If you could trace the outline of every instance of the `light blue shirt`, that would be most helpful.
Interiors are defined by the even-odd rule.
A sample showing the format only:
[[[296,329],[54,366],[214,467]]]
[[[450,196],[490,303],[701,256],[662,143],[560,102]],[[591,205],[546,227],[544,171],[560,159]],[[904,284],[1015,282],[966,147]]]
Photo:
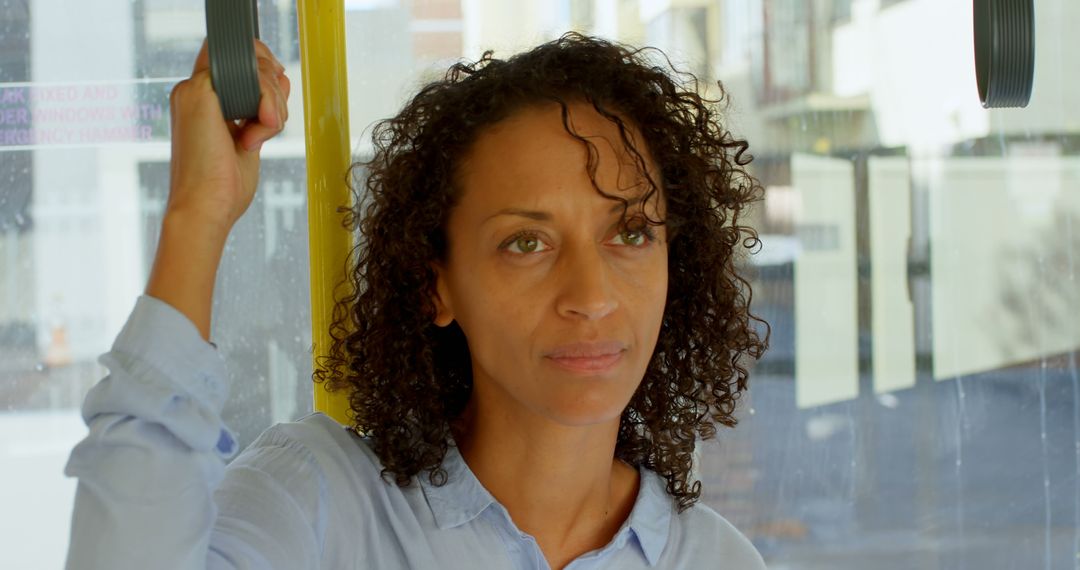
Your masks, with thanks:
[[[505,508],[485,489],[453,446],[444,460],[449,482],[438,488],[422,477],[405,489],[380,478],[381,464],[365,438],[358,437],[321,412],[270,427],[227,466],[226,461],[238,453],[235,436],[219,417],[229,393],[224,359],[183,314],[156,298],[142,295],[110,351],[98,359],[111,372],[86,395],[81,414],[91,431],[72,451],[64,473],[78,479],[67,565],[68,569],[380,569],[545,569],[549,568],[534,539],[516,527]],[[656,568],[754,570],[766,568],[754,546],[718,513],[700,503],[679,514],[665,490],[665,480],[642,468],[639,492],[630,516],[606,547],[584,554],[565,567],[572,570]]]

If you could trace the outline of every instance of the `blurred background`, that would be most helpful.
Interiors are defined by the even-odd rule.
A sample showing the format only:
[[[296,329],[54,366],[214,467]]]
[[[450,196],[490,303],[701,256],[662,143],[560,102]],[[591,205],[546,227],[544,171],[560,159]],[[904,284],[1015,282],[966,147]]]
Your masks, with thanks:
[[[1037,1],[1035,88],[1027,109],[984,110],[979,103],[974,72],[971,0],[345,0],[353,155],[368,157],[372,123],[393,115],[420,86],[459,60],[476,60],[486,48],[502,59],[572,29],[666,52],[678,68],[696,74],[703,94],[727,93],[726,127],[751,144],[752,170],[767,190],[749,220],[762,236],[762,249],[742,262],[754,286],[753,310],[772,324],[772,347],[753,371],[737,428],[702,446],[697,466],[706,502],[750,537],[773,569],[1078,569],[1080,562],[1080,68],[1068,63],[1080,44],[1068,31],[1080,21],[1080,3],[1064,0]],[[78,411],[86,391],[108,372],[95,359],[108,349],[145,286],[168,186],[170,89],[189,72],[206,29],[200,0],[134,0],[74,3],[63,0],[2,0],[0,15],[0,568],[60,568],[65,558],[75,483],[61,473],[72,446],[87,433]],[[224,417],[246,444],[272,423],[297,419],[312,410],[311,351],[303,110],[295,5],[288,1],[259,1],[261,35],[287,67],[294,86],[287,131],[263,147],[262,188],[229,239],[216,291],[212,337],[227,357],[233,384]]]

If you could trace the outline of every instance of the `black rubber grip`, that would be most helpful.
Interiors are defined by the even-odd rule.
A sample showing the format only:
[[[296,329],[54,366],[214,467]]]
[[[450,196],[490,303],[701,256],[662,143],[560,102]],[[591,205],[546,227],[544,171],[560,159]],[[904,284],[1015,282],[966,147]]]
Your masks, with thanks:
[[[224,116],[228,120],[257,118],[261,95],[254,41],[258,36],[257,0],[206,0],[206,23],[211,76],[213,87],[219,98]]]
[[[977,80],[980,99],[984,108],[1027,107],[1033,88],[1035,56],[1034,0],[974,0],[974,30]]]

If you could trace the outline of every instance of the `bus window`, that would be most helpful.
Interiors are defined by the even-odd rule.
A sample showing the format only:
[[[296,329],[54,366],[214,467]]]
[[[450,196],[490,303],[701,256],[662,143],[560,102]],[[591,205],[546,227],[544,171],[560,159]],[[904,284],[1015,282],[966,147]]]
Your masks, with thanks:
[[[1036,57],[1034,89],[1026,109],[984,109],[976,89],[971,0],[518,0],[514,2],[445,0],[344,0],[351,155],[358,161],[371,157],[371,125],[395,114],[420,87],[458,61],[475,61],[488,49],[501,59],[573,30],[633,45],[660,47],[678,69],[695,74],[701,94],[722,99],[721,126],[749,142],[750,170],[764,191],[747,219],[761,241],[737,261],[753,289],[751,310],[771,325],[769,350],[750,370],[750,388],[737,407],[738,426],[698,445],[694,465],[704,502],[751,539],[771,568],[844,569],[1075,568],[1080,551],[1080,215],[1080,88],[1071,64],[1080,4],[1066,0],[1035,2]],[[51,0],[25,0],[0,6],[0,357],[0,524],[8,546],[0,552],[2,568],[61,567],[75,483],[61,474],[72,445],[86,434],[78,409],[87,390],[107,372],[95,359],[108,349],[145,284],[155,249],[169,177],[169,91],[186,74],[206,32],[202,1],[158,0],[81,4]],[[245,446],[267,426],[312,412],[312,347],[303,91],[293,88],[287,131],[264,147],[260,192],[230,238],[217,283],[212,336],[228,360],[233,392],[223,415]],[[301,75],[297,6],[284,0],[259,2],[260,32],[299,87]]]

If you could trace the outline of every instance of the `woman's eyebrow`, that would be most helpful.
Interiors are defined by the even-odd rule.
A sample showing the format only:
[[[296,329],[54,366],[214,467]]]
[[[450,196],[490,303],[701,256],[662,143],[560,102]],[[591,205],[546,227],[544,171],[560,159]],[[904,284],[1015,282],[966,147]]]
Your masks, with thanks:
[[[527,210],[516,208],[505,208],[489,216],[482,221],[481,225],[500,215],[512,215],[519,216],[539,221],[549,221],[553,219],[552,213],[542,211]],[[639,203],[644,199],[644,195],[640,195],[627,201],[627,208]],[[622,203],[618,203],[609,210],[609,213],[614,213],[618,211],[623,207]]]

